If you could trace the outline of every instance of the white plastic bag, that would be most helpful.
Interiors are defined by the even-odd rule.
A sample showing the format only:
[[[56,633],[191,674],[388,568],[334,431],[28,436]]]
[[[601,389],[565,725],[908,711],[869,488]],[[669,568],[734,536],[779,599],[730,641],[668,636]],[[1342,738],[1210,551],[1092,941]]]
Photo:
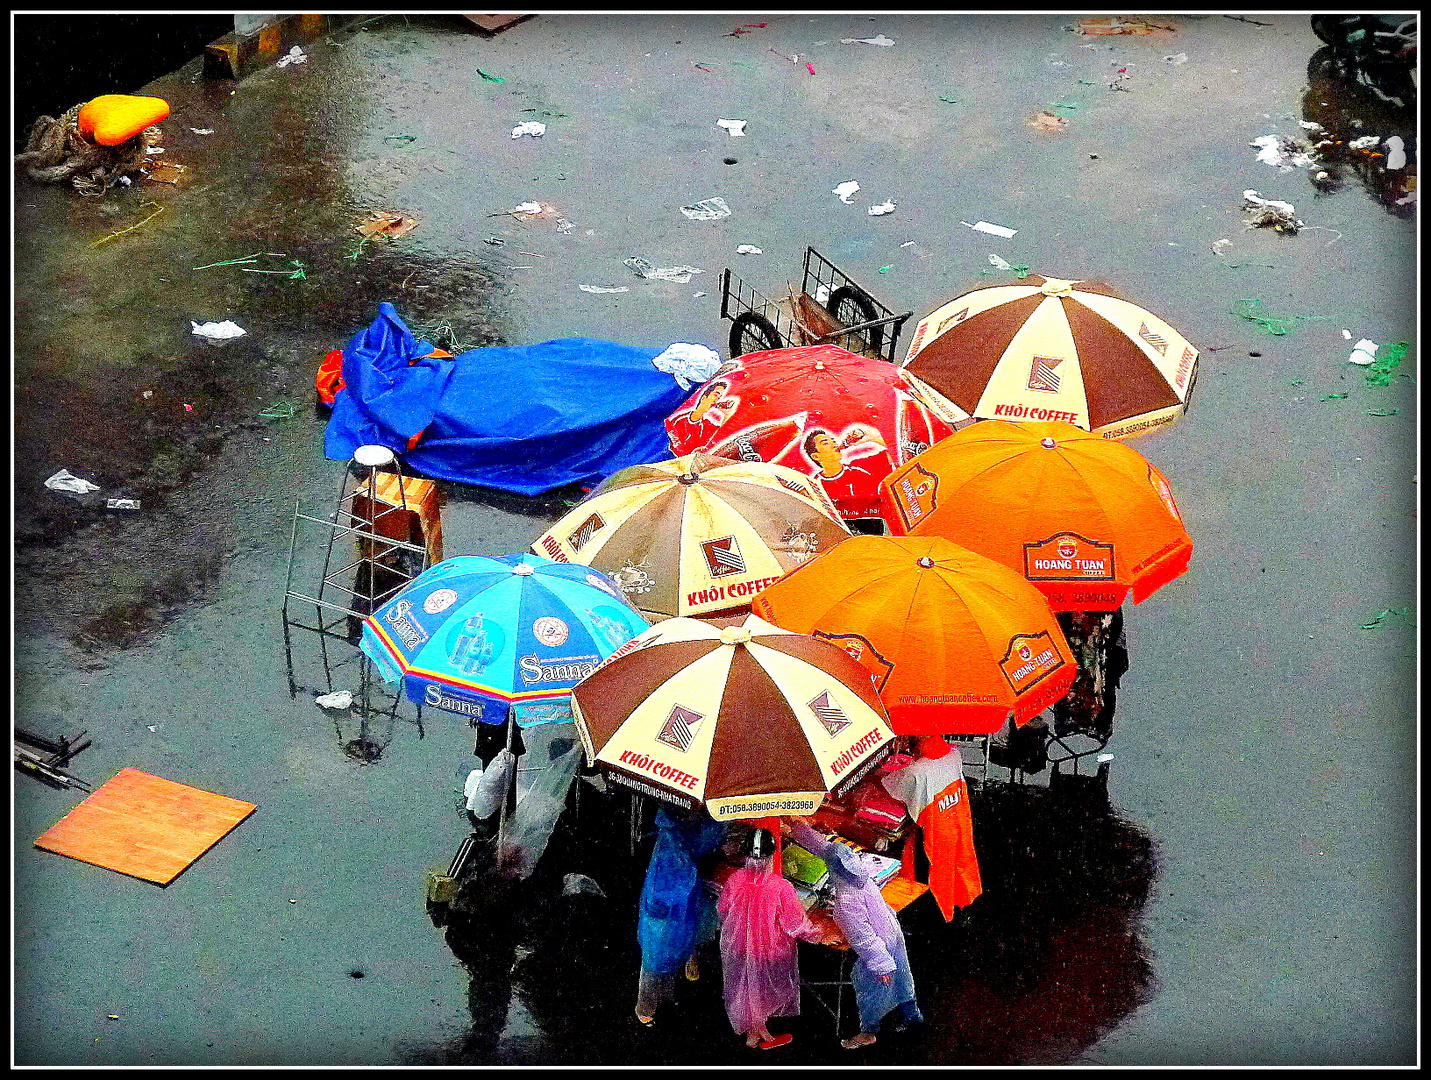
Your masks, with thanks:
[[[100,486],[73,475],[65,469],[61,469],[45,481],[45,486],[50,489],[64,493],[81,495],[100,490]]]
[[[192,334],[213,342],[219,342],[244,336],[247,332],[232,321],[199,323],[191,320]]]
[[[697,203],[680,207],[681,212],[687,217],[693,220],[716,220],[731,216],[731,209],[722,197],[713,197]]]
[[[702,269],[690,266],[658,267],[641,258],[632,256],[622,263],[632,269],[639,277],[676,283],[688,283],[693,275],[704,272]]]
[[[506,822],[499,839],[498,868],[503,875],[523,879],[530,876],[542,854],[566,802],[566,797],[582,760],[582,746],[573,723],[543,724],[523,731],[526,752],[517,761],[516,783],[517,799],[516,808]]]
[[[490,818],[498,812],[510,786],[516,759],[509,749],[503,748],[493,757],[467,795],[466,807],[478,819]]]
[[[709,380],[721,363],[720,355],[714,350],[704,345],[677,341],[652,360],[653,365],[659,370],[672,374],[682,388],[689,391],[695,386]]]

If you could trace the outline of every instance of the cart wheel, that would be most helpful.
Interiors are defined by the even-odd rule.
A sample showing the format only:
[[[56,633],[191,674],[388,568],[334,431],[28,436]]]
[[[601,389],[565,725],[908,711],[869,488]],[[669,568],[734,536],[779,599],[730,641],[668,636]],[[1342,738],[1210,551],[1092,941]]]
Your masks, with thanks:
[[[744,312],[734,318],[729,338],[730,354],[733,359],[750,353],[783,348],[785,344],[773,324],[763,316],[754,312]]]
[[[843,327],[875,320],[880,317],[872,301],[863,291],[852,285],[845,285],[833,291],[826,304],[826,308]],[[863,337],[874,354],[882,354],[885,327],[879,326],[856,332]]]

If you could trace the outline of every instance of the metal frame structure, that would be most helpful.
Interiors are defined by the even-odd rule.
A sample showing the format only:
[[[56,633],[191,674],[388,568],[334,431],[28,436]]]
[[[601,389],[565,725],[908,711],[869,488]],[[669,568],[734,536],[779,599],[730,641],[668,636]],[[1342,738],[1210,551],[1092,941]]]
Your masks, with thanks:
[[[389,514],[413,511],[408,504],[400,461],[390,453],[387,461],[369,464],[357,459],[344,471],[334,511],[325,519],[302,513],[295,498],[282,616],[290,697],[296,698],[301,688],[295,678],[292,629],[316,634],[326,690],[333,693],[336,674],[349,674],[355,664],[357,688],[352,708],[358,720],[357,732],[346,732],[335,718],[335,726],[348,756],[365,761],[375,760],[387,745],[403,701],[401,690],[391,691],[375,674],[371,660],[357,646],[362,620],[429,566],[428,548],[378,533],[377,522]],[[317,527],[327,534],[323,564],[314,596],[294,588],[300,522]],[[358,504],[377,507],[376,483],[383,465],[398,478],[399,504],[367,513]],[[341,555],[340,545],[351,539],[357,542],[355,555]],[[342,642],[342,653],[335,659],[329,642]],[[416,723],[421,734],[422,706],[416,703]],[[310,604],[314,612],[312,624],[302,621]]]
[[[947,737],[956,744],[960,754],[966,780],[972,779],[971,772],[978,770],[980,783],[988,782],[989,778],[991,734],[954,734]],[[968,751],[971,747],[979,750],[979,756],[975,761],[969,758]],[[1010,770],[1010,779],[1012,782],[1012,770]],[[994,764],[994,768],[1001,767]]]
[[[853,968],[856,958],[854,948],[836,950],[839,954],[835,960],[837,967],[835,978],[827,980],[811,980],[801,977],[800,985],[802,989],[834,1019],[837,1039],[842,1036],[844,998],[847,992],[853,995]],[[835,1000],[833,1009],[825,997],[825,990],[832,990]],[[814,947],[829,949],[828,945]]]
[[[1073,775],[1081,775],[1078,768],[1084,759],[1100,754],[1111,740],[1111,734],[1107,737],[1101,737],[1081,728],[1072,730],[1060,735],[1051,729],[1048,744],[1048,760],[1051,768],[1057,770],[1060,764],[1071,762]],[[1070,744],[1069,739],[1086,740],[1094,745],[1084,749],[1075,749],[1075,744]],[[1055,746],[1064,751],[1063,757],[1055,757],[1051,752]]]
[[[53,740],[43,737],[17,726],[13,728],[13,756],[15,765],[51,786],[58,787],[77,787],[85,791],[91,790],[88,782],[70,773],[67,768],[70,760],[92,744],[84,730],[70,737]]]

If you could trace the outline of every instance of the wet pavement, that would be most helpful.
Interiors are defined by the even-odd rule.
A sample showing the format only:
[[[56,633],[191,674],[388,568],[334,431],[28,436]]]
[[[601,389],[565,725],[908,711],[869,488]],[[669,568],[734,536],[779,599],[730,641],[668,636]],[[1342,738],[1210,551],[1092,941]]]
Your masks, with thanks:
[[[372,765],[343,755],[358,722],[311,704],[327,686],[315,652],[300,645],[291,698],[279,619],[294,508],[326,514],[339,488],[310,399],[316,361],[392,301],[411,324],[446,325],[464,346],[585,335],[649,346],[690,339],[723,349],[718,277],[726,265],[764,293],[778,293],[810,243],[893,308],[922,314],[992,273],[988,255],[1060,276],[1109,280],[1205,350],[1189,416],[1134,443],[1170,477],[1197,547],[1189,574],[1126,613],[1131,665],[1120,692],[1106,805],[1088,792],[989,785],[973,803],[988,895],[949,926],[916,905],[905,917],[927,1026],[882,1040],[859,1060],[889,1064],[1405,1064],[1414,1061],[1414,793],[1415,223],[1404,179],[1342,145],[1328,182],[1258,162],[1252,140],[1271,133],[1306,140],[1313,121],[1341,140],[1401,134],[1415,166],[1415,125],[1330,67],[1304,16],[1174,17],[1154,36],[1080,37],[1058,16],[540,16],[488,40],[446,17],[383,16],[313,43],[308,63],[206,85],[194,63],[148,88],[173,104],[162,145],[187,171],[176,186],[142,183],[96,200],[16,180],[16,722],[50,736],[87,728],[95,742],[71,767],[97,784],[127,765],[257,804],[257,812],[165,890],[31,847],[79,796],[15,777],[16,1055],[19,1064],[849,1063],[817,1005],[789,1025],[797,1042],[768,1056],[745,1053],[724,1026],[714,972],[680,989],[682,1010],[651,1033],[627,1021],[636,978],[631,860],[621,807],[585,788],[583,834],[561,833],[518,903],[433,922],[423,904],[425,871],[445,867],[467,827],[455,808],[472,741],[462,720],[401,712]],[[449,553],[521,551],[575,492],[533,500],[449,488]],[[1359,337],[1414,346],[1390,386],[1374,387],[1345,359]],[[1294,237],[1243,228],[1242,191],[1291,202],[1308,227]],[[42,481],[61,467],[142,504],[127,514],[46,491]],[[402,210],[422,223],[401,241],[360,244],[353,227],[369,210]],[[686,286],[634,278],[621,263],[630,256],[705,269]],[[303,279],[199,266],[256,253],[303,263]],[[1243,298],[1300,318],[1280,337],[1232,312]],[[234,319],[249,335],[217,348],[189,334],[190,321]],[[575,229],[503,213],[529,199],[552,203]],[[732,217],[691,223],[677,207],[719,194]],[[561,895],[568,871],[591,875],[608,895]],[[1020,230],[1006,241],[961,226],[982,219]],[[1028,122],[1056,103],[1067,124],[1045,133]],[[533,116],[549,125],[543,139],[509,137]],[[321,539],[305,535],[296,562],[321,560]],[[298,406],[291,420],[259,418],[277,400]],[[750,121],[739,140],[714,125],[720,116]],[[862,185],[851,206],[830,191],[849,178]],[[894,46],[841,43],[883,33]]]

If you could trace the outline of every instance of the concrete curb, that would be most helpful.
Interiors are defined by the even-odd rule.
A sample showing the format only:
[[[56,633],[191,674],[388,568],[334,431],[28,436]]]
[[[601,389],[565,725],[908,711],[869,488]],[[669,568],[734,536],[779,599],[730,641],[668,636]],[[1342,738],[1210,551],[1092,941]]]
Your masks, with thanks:
[[[208,79],[225,79],[240,80],[255,71],[273,64],[296,45],[301,46],[361,16],[352,14],[293,14],[278,17],[247,34],[230,33],[209,44],[205,50],[204,76]]]
[[[463,17],[488,36],[494,35],[520,22],[533,17],[533,14],[467,14],[463,13]]]

